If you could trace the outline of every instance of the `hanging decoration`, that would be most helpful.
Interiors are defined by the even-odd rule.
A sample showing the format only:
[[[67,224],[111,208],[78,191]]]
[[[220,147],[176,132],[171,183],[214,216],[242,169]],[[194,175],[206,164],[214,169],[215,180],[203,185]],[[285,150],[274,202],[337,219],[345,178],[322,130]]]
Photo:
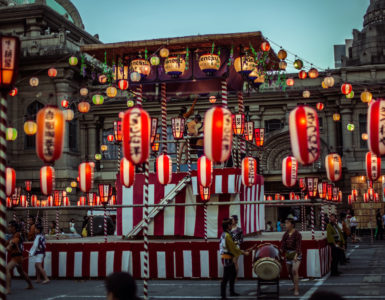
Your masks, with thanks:
[[[385,132],[383,129],[385,126],[385,100],[379,100],[372,102],[369,106],[367,118],[367,124],[368,142],[369,150],[375,154],[380,157],[385,154]]]
[[[170,56],[165,59],[164,66],[165,73],[170,76],[174,78],[178,78],[179,77],[184,73],[186,67],[186,63],[184,59],[180,56]]]
[[[246,141],[252,142],[254,137],[254,122],[250,121],[245,123],[245,128],[244,137]]]
[[[317,196],[318,188],[318,180],[320,180],[316,177],[306,177],[306,184],[308,195],[309,197],[313,199],[314,198]]]
[[[130,80],[133,82],[139,82],[142,78],[140,73],[136,72],[132,72],[130,75]]]
[[[89,91],[88,90],[88,89],[84,87],[80,89],[80,94],[82,97],[86,97],[87,96]]]
[[[310,91],[306,90],[305,91],[304,90],[302,94],[303,98],[309,98],[311,94],[310,95]]]
[[[303,61],[299,59],[295,59],[294,63],[293,64],[294,68],[298,70],[301,70],[303,67]]]
[[[17,132],[16,128],[12,128],[8,127],[7,129],[6,127],[6,140],[9,141],[13,141],[17,139],[18,132]]]
[[[371,94],[368,90],[364,89],[366,90],[362,92],[360,97],[362,102],[366,103],[370,103],[368,102],[372,101],[373,98],[372,93]]]
[[[29,82],[30,84],[30,86],[35,87],[37,87],[39,84],[39,79],[36,77],[32,77]]]
[[[118,88],[121,90],[127,90],[129,86],[128,80],[122,79],[118,81]]]
[[[83,162],[78,166],[79,186],[80,190],[85,193],[89,192],[93,185],[94,177],[94,168],[92,164],[88,162]]]
[[[169,55],[169,50],[166,48],[162,48],[159,53],[160,57],[165,58],[167,58]]]
[[[337,122],[340,121],[341,116],[340,115],[339,113],[334,113],[333,116],[333,121]]]
[[[178,140],[183,138],[184,134],[185,124],[185,119],[181,117],[171,118],[172,130],[172,131],[174,139]]]
[[[201,200],[206,202],[210,200],[211,193],[210,192],[210,187],[207,187],[199,186]]]
[[[63,114],[65,121],[72,121],[74,118],[74,111],[70,109],[66,109],[62,111],[63,113]]]
[[[152,66],[158,66],[160,63],[160,59],[159,57],[155,55],[156,56],[152,56],[150,59],[150,62]]]
[[[37,124],[33,121],[26,121],[24,124],[24,131],[26,135],[32,135],[36,134],[37,130]]]
[[[156,170],[157,176],[159,183],[164,185],[169,184],[171,183],[172,177],[172,159],[169,155],[165,154],[162,154],[157,157],[156,162]]]
[[[197,164],[197,176],[198,184],[203,187],[207,187],[211,186],[212,182],[213,170],[213,165],[211,161],[205,156],[202,156],[198,159]]]
[[[342,94],[347,95],[351,93],[352,91],[352,85],[348,83],[344,83],[343,85],[342,83],[341,90]]]
[[[243,135],[244,131],[245,122],[245,118],[244,114],[238,113],[239,114],[234,114],[232,117],[232,123],[233,131],[235,135]]]
[[[365,141],[369,140],[368,139],[368,134],[366,133],[362,133],[361,135],[361,139]]]
[[[248,75],[254,70],[256,66],[254,57],[249,55],[248,56],[244,55],[246,56],[241,56],[236,58],[234,62],[234,67],[236,72],[241,74],[242,75]]]
[[[352,123],[348,123],[347,126],[347,130],[350,131],[354,131],[355,127],[356,126]]]
[[[106,90],[106,94],[109,98],[113,98],[117,96],[117,91],[116,87],[112,86],[109,86]]]
[[[288,187],[292,187],[296,184],[297,178],[298,167],[297,160],[292,156],[288,156],[283,159],[282,164],[282,182],[284,186]]]
[[[271,47],[269,43],[270,42],[265,41],[263,42],[262,42],[260,47],[262,51],[267,52],[271,49]]]
[[[325,77],[323,81],[327,87],[331,87],[330,88],[334,86],[335,81],[333,77],[332,76],[329,76]]]
[[[298,73],[298,75],[299,79],[303,79],[302,80],[307,78],[307,74],[306,71],[302,70]]]
[[[99,94],[95,95],[92,98],[93,103],[96,105],[102,105],[104,102],[104,97],[101,95],[97,95]]]
[[[257,147],[263,147],[264,145],[264,141],[265,129],[261,128],[256,128],[254,131],[255,142]]]
[[[346,98],[349,99],[353,99],[355,95],[354,91],[351,91],[350,93],[346,95]]]
[[[18,93],[18,88],[14,87],[9,93],[10,96],[13,97],[17,95]]]
[[[48,69],[48,75],[50,78],[54,78],[56,77],[58,72],[57,71],[56,69],[52,67],[53,68]]]
[[[87,203],[86,198],[85,196],[80,196],[78,201],[77,202],[77,206],[86,206]]]
[[[5,172],[5,189],[6,195],[7,197],[11,197],[14,193],[16,185],[16,173],[14,169],[9,167],[6,167]]]
[[[287,62],[285,61],[280,61],[279,64],[279,68],[284,71],[285,69],[286,71],[287,66]]]
[[[212,53],[207,53],[209,54],[204,54],[200,56],[199,61],[199,68],[208,76],[212,76],[217,71],[220,69],[221,61],[219,55]]]
[[[69,104],[69,101],[65,99],[64,98],[61,102],[62,109],[63,108],[68,108]]]
[[[256,183],[257,175],[257,162],[254,158],[250,157],[246,157],[242,160],[241,167],[242,182],[246,187],[250,187],[252,186]]]
[[[114,136],[115,135],[111,134],[107,136],[107,141],[109,142],[113,142],[114,140]]]
[[[71,56],[69,59],[69,64],[72,66],[76,66],[78,63],[78,58],[75,56]]]
[[[308,72],[309,78],[312,79],[316,79],[319,75],[319,73],[317,69],[315,68],[311,68]]]
[[[322,111],[324,108],[324,104],[322,102],[318,102],[316,105],[316,107],[318,111]]]
[[[51,195],[55,185],[55,171],[53,167],[49,166],[43,166],[40,170],[40,185],[41,191],[45,196]]]
[[[89,112],[89,111],[91,107],[89,103],[85,101],[81,101],[80,103],[79,101],[78,107],[78,111],[81,113],[85,113]]]
[[[285,49],[280,49],[277,55],[280,60],[285,60],[287,57],[287,51],[283,50]]]
[[[209,102],[212,104],[216,103],[217,99],[216,96],[213,95],[209,97]]]
[[[366,174],[368,179],[372,181],[376,181],[381,175],[381,157],[379,157],[371,152],[367,152],[366,155],[365,161],[366,169]]]
[[[335,153],[331,153],[333,154],[328,154],[325,158],[325,164],[326,172],[328,180],[335,182],[340,180],[342,176],[342,161],[340,155],[339,155]]]
[[[294,86],[294,82],[295,83],[293,78],[288,78],[286,81],[286,85],[289,86]]]
[[[151,70],[151,66],[149,62],[145,59],[141,58],[138,58],[131,61],[131,63],[130,68],[133,73],[137,72],[140,76],[142,80],[143,79],[150,75]]]
[[[135,175],[135,167],[130,161],[123,157],[120,162],[120,182],[127,188],[131,187],[134,183]]]

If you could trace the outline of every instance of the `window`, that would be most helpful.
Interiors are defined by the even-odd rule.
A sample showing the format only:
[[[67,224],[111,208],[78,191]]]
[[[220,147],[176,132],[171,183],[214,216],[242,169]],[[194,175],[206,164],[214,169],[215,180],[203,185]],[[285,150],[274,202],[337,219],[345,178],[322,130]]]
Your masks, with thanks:
[[[359,114],[359,134],[360,144],[360,148],[367,148],[367,141],[362,139],[362,135],[363,133],[367,133],[367,114]]]
[[[277,119],[271,119],[273,120],[269,120],[265,121],[265,132],[268,133],[273,131],[278,130],[283,128],[283,124],[281,120]]]
[[[44,107],[45,106],[41,103],[37,101],[34,101],[27,107],[25,116],[24,121],[31,120],[36,120],[36,116],[38,111]],[[24,149],[31,149],[35,148],[35,135],[30,136],[26,135],[25,136]]]

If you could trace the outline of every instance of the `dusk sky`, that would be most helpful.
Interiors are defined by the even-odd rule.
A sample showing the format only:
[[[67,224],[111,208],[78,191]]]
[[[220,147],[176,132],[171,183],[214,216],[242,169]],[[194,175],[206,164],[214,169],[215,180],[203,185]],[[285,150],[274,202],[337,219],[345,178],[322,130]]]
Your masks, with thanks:
[[[333,44],[343,44],[345,39],[351,38],[353,28],[362,30],[363,17],[369,4],[370,0],[325,0],[321,1],[313,0],[239,0],[235,1],[221,0],[196,0],[192,1],[170,0],[159,1],[155,0],[112,0],[108,1],[96,0],[73,0],[81,15],[87,31],[93,34],[99,33],[101,41],[106,43],[124,41],[160,38],[202,34],[227,33],[254,31],[261,31],[263,35],[290,51],[322,68],[334,68]],[[273,45],[274,50],[279,51],[279,47]]]

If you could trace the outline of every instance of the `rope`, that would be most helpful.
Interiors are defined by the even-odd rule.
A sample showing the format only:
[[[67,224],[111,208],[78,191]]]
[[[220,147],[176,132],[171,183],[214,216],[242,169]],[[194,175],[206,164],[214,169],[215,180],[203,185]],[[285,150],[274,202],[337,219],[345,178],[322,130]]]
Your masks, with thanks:
[[[137,88],[136,93],[137,105],[142,106],[143,99],[142,94],[142,85],[140,84]]]
[[[227,108],[228,104],[228,98],[227,87],[227,83],[225,79],[221,81],[221,91],[222,103],[225,108]]]
[[[166,89],[166,85],[167,84],[163,83],[161,85],[161,106],[162,132],[163,154],[167,154],[167,142],[166,144],[167,138],[167,106]]]
[[[314,206],[311,206],[311,228],[312,240],[315,240],[315,226],[314,211]]]
[[[149,255],[149,249],[148,230],[149,222],[148,209],[149,211],[148,204],[148,199],[149,177],[149,164],[148,160],[147,160],[144,165],[145,170],[144,175],[145,175],[145,179],[143,199],[144,209],[143,208],[144,220],[143,232],[144,236],[144,275],[143,288],[144,300],[148,300],[148,290],[149,268],[149,261],[148,263]]]
[[[107,242],[107,211],[106,206],[108,205],[104,205],[104,238],[106,244]]]

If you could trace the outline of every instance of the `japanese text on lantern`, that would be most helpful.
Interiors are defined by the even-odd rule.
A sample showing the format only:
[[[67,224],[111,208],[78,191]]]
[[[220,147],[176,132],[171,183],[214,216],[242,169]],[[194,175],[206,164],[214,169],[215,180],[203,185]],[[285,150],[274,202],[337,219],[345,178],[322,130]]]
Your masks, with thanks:
[[[142,153],[141,144],[141,123],[140,116],[141,116],[140,112],[132,112],[130,116],[130,153],[133,158],[136,157],[140,157],[141,153]]]
[[[335,166],[339,166],[334,168],[334,173],[336,176],[340,175],[339,160],[340,159],[336,156],[333,156],[333,160],[335,164]]]
[[[372,172],[372,176],[373,178],[377,178],[378,174],[377,173],[378,169],[377,171],[377,156],[376,156],[372,154],[371,156]]]
[[[226,151],[230,151],[228,150],[231,149],[231,145],[232,127],[232,118],[231,113],[225,111],[223,120],[224,122],[223,130],[222,145],[222,149]]]
[[[318,145],[318,138],[317,123],[315,114],[311,111],[307,112],[307,129],[308,143],[308,147],[309,155],[310,155],[314,158],[318,156],[318,150],[319,152]]]
[[[297,180],[295,179],[297,179],[296,168],[297,170],[297,161],[294,159],[292,159],[291,175],[291,179]]]
[[[379,142],[385,145],[385,107],[382,107],[381,105],[380,116],[380,123],[381,125],[379,137]]]
[[[14,39],[8,39],[4,38],[3,40],[2,49],[2,59],[3,57],[2,65],[4,69],[13,69],[14,67],[14,57],[15,53],[14,52],[16,40]]]
[[[53,110],[47,108],[45,116],[44,131],[44,135],[43,152],[44,154],[47,158],[47,160],[51,158],[52,158],[54,150],[55,129],[55,115]]]
[[[256,172],[254,162],[253,164],[254,160],[252,159],[250,159],[249,162],[249,182],[254,183],[255,181],[255,174]]]

